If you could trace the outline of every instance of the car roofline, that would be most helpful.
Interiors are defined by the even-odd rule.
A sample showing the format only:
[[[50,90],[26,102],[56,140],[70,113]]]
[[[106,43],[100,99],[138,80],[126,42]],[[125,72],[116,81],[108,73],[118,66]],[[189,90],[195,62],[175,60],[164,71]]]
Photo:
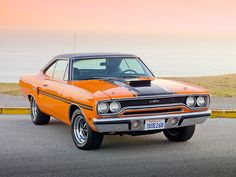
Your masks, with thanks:
[[[128,58],[138,58],[144,65],[149,71],[152,75],[154,78],[155,76],[152,72],[147,66],[138,56],[131,54],[112,53],[81,53],[79,54],[64,54],[58,55],[56,56],[47,63],[40,71],[43,75],[44,74],[46,69],[53,63],[57,60],[68,60],[69,64],[69,76],[68,81],[71,81],[71,68],[70,68],[74,59],[75,61],[76,59],[80,60],[87,59],[104,58],[119,58],[123,57]]]
[[[80,53],[78,54],[63,54],[55,56],[53,59],[65,59],[69,60],[76,59],[81,59],[98,58],[120,58],[118,57],[138,58],[136,55],[130,54],[113,53]]]

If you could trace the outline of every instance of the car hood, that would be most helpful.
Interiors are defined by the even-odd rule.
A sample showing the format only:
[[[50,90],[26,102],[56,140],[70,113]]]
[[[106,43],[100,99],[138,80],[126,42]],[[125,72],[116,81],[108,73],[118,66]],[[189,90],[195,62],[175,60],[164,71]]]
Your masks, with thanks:
[[[143,79],[121,80],[117,79],[109,80],[89,80],[72,82],[72,85],[76,86],[89,92],[98,98],[108,98],[112,99],[129,98],[141,96],[158,96],[162,95],[183,94],[208,94],[207,90],[204,89],[198,86],[194,86],[194,85],[182,82],[162,79],[153,78],[151,79]]]

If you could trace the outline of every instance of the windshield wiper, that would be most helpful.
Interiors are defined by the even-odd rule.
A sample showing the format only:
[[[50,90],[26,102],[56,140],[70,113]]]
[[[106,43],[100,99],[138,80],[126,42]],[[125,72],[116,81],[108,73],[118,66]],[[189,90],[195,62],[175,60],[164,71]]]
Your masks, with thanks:
[[[89,77],[91,78],[80,79],[83,80],[113,80],[117,78],[114,77]]]
[[[107,81],[112,80],[127,79],[139,78],[140,77],[144,77],[146,76],[138,75],[124,75],[126,76],[116,77],[92,77],[81,79],[82,80],[109,80]]]
[[[136,78],[143,77],[145,76],[137,75],[126,75],[121,77],[122,78]]]

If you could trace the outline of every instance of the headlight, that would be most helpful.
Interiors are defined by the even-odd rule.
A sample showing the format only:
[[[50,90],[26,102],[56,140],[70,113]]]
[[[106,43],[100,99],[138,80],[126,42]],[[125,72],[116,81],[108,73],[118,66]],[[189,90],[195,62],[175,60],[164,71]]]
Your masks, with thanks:
[[[120,111],[121,110],[121,106],[119,102],[112,102],[110,105],[110,110],[112,113],[116,113]]]
[[[109,111],[109,107],[107,103],[102,103],[102,102],[98,104],[98,111],[100,114],[104,114],[108,112]]]
[[[207,102],[205,97],[201,96],[200,95],[197,99],[197,104],[199,107],[203,107],[206,106]]]
[[[193,97],[191,96],[187,98],[186,103],[188,107],[194,107],[196,103],[196,99]]]

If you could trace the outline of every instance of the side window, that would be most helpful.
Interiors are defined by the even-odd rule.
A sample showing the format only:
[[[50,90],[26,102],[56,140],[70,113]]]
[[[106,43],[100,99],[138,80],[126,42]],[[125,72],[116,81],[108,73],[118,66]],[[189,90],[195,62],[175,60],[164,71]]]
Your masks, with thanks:
[[[47,76],[52,78],[53,76],[54,70],[56,65],[56,61],[54,64],[49,67],[45,73],[46,76],[47,74]]]
[[[54,71],[53,78],[59,80],[64,80],[65,73],[67,69],[68,61],[64,60],[59,60],[56,62],[56,66]]]

